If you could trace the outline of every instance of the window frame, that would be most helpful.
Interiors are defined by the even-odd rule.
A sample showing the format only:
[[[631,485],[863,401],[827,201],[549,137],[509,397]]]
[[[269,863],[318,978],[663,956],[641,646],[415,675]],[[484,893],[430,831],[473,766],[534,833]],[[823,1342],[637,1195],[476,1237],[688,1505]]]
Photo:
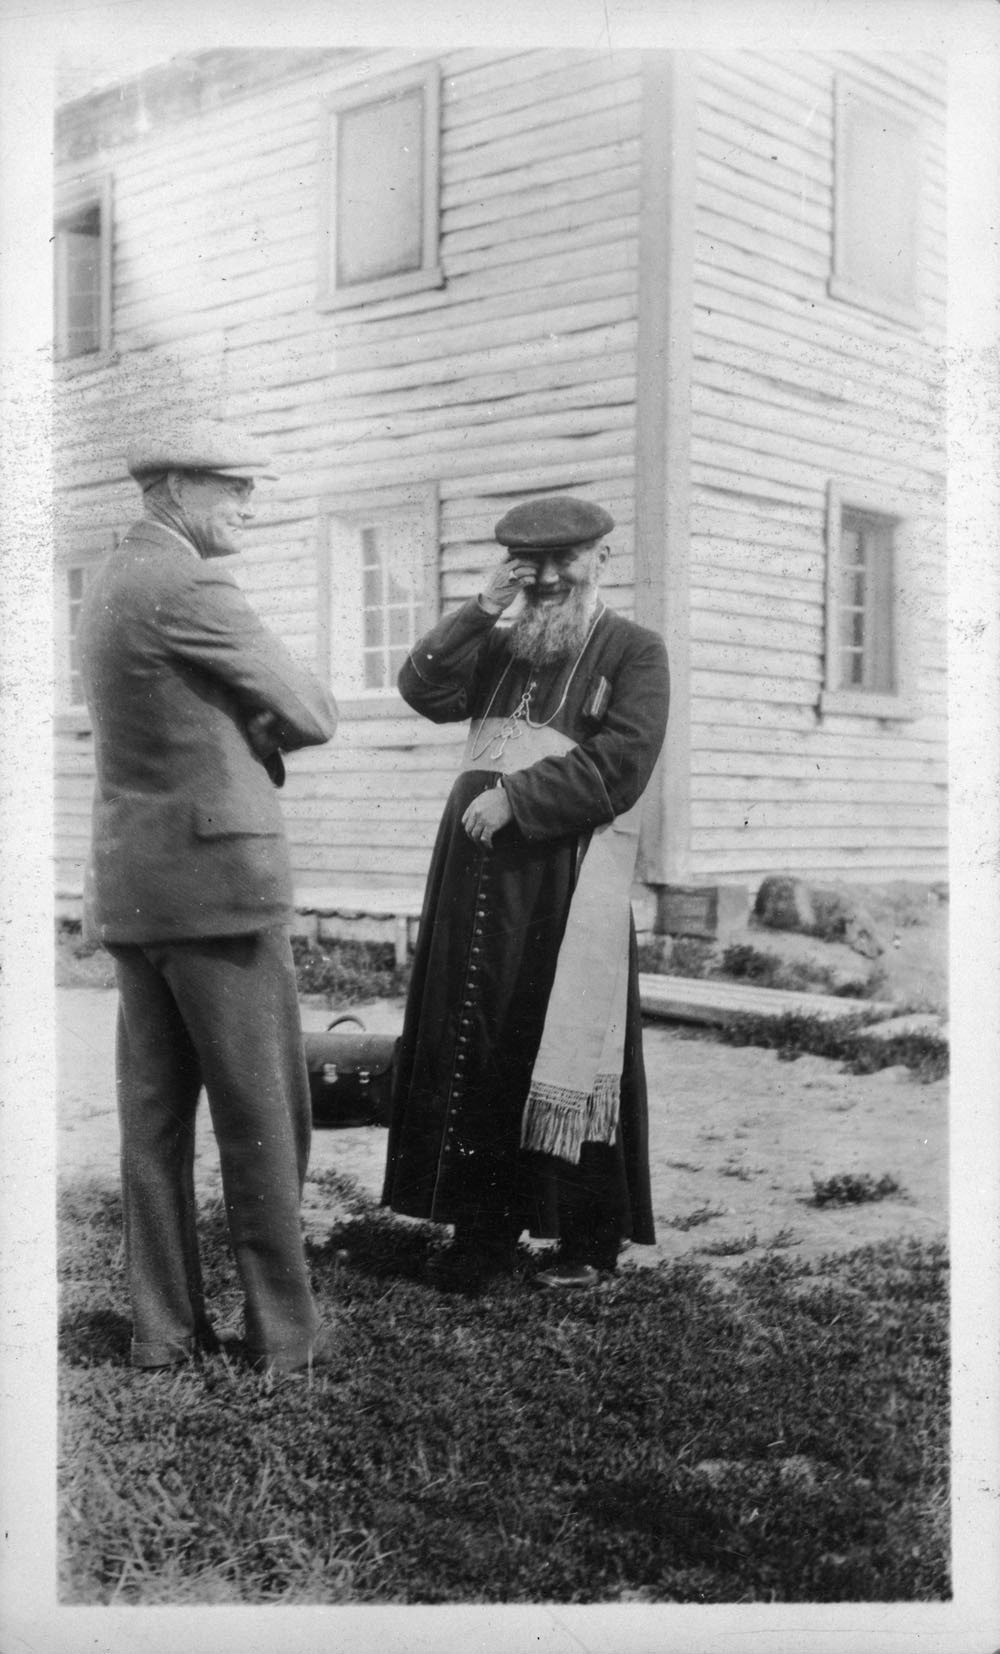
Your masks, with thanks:
[[[440,262],[440,147],[441,70],[437,61],[343,88],[326,97],[322,103],[321,158],[320,253],[318,307],[323,310],[335,310],[443,286],[444,277]],[[338,226],[336,207],[337,147],[338,118],[343,112],[386,101],[417,88],[423,93],[421,234],[423,255],[418,269],[379,276],[338,288],[336,279]]]
[[[923,194],[926,171],[926,144],[924,122],[920,111],[900,100],[883,93],[856,76],[838,72],[834,84],[834,153],[832,266],[826,287],[831,297],[881,317],[918,329],[924,320],[920,297],[921,252],[924,232]],[[912,302],[900,302],[859,279],[849,266],[846,247],[849,183],[846,167],[849,111],[852,102],[864,104],[909,129],[912,135],[916,162],[916,177],[913,207],[915,218],[913,257]]]
[[[911,582],[913,517],[907,501],[900,496],[867,486],[832,482],[828,485],[825,533],[826,564],[824,648],[824,681],[819,704],[820,714],[837,713],[885,719],[911,719],[916,715],[914,704],[911,637],[908,616],[910,604],[903,600]],[[889,624],[894,670],[894,688],[890,691],[868,690],[845,685],[842,680],[840,622],[840,584],[843,519],[850,512],[886,520],[891,525],[893,564],[889,587]]]
[[[70,654],[73,632],[71,621],[72,600],[69,589],[70,574],[75,569],[91,570],[118,545],[121,537],[112,530],[91,536],[59,549],[55,557],[53,598],[55,611],[53,634],[54,656],[54,704],[55,726],[58,731],[85,734],[91,730],[91,719],[85,700],[73,701],[70,697],[73,670]]]
[[[56,189],[53,219],[53,357],[60,366],[78,368],[105,363],[112,348],[113,326],[113,189],[111,172],[106,172],[58,185]],[[70,352],[67,342],[66,287],[59,228],[68,220],[89,207],[96,207],[99,214],[99,309],[98,342],[94,349]]]
[[[330,495],[320,500],[317,640],[319,673],[335,692],[342,717],[372,717],[410,713],[395,687],[343,692],[338,688],[337,640],[334,634],[331,611],[334,591],[331,525],[335,519],[356,529],[402,515],[419,517],[421,587],[414,642],[435,623],[440,613],[439,487],[435,481],[392,488]]]

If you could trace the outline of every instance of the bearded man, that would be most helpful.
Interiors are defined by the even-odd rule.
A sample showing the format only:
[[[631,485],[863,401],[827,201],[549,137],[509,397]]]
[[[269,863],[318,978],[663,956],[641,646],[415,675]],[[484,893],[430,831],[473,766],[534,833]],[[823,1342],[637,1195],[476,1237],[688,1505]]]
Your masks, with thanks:
[[[401,1213],[455,1226],[454,1242],[437,1265],[442,1280],[471,1287],[515,1266],[521,1232],[559,1241],[552,1260],[534,1279],[544,1287],[591,1286],[614,1267],[622,1242],[653,1243],[636,946],[630,903],[642,796],[663,743],[670,690],[663,639],[610,610],[599,597],[613,517],[594,503],[563,495],[530,500],[513,508],[496,524],[495,536],[508,553],[481,591],[417,642],[399,677],[400,692],[410,705],[434,722],[471,720],[463,763],[445,808],[429,873],[403,1030],[382,1202]],[[518,598],[522,607],[513,624],[497,624]]]

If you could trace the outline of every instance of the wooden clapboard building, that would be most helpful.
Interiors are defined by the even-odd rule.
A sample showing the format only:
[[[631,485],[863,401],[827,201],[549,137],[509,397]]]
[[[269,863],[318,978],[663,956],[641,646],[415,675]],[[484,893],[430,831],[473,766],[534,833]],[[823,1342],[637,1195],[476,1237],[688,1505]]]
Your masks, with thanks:
[[[335,744],[293,758],[285,799],[302,905],[335,907],[350,892],[418,895],[463,732],[424,723],[402,705],[393,684],[406,648],[434,614],[474,593],[495,551],[491,526],[513,501],[539,491],[571,490],[605,503],[616,517],[608,600],[666,635],[675,678],[668,746],[649,800],[641,867],[643,886],[754,884],[775,870],[831,881],[937,880],[945,873],[944,68],[928,56],[461,50],[424,55],[410,51],[207,51],[60,105],[57,118],[56,323],[57,886],[67,900],[78,894],[88,838],[93,753],[74,654],[74,620],[89,568],[138,512],[122,451],[153,411],[187,402],[248,424],[269,443],[281,480],[259,488],[258,519],[238,574],[264,616],[332,681],[344,714]]]

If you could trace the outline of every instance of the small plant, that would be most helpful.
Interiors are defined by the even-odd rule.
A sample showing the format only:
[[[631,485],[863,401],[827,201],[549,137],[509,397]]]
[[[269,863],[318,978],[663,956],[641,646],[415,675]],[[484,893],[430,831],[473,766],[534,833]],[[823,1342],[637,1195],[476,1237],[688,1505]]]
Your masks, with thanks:
[[[720,1239],[703,1244],[695,1249],[700,1255],[722,1257],[742,1255],[757,1248],[759,1243],[756,1231],[740,1236]]]
[[[772,1251],[785,1250],[799,1243],[799,1236],[790,1228],[782,1228],[774,1234],[766,1244],[767,1250]]]
[[[665,974],[701,979],[712,975],[716,957],[714,944],[710,941],[688,937],[679,937],[674,940],[668,963],[663,967]]]
[[[904,1192],[895,1178],[886,1173],[877,1181],[868,1173],[854,1174],[846,1173],[819,1180],[813,1177],[813,1192],[812,1203],[818,1207],[855,1205],[879,1201],[895,1196],[902,1196]]]
[[[725,1215],[725,1209],[721,1207],[712,1207],[706,1203],[685,1215],[669,1220],[669,1227],[684,1232]]]

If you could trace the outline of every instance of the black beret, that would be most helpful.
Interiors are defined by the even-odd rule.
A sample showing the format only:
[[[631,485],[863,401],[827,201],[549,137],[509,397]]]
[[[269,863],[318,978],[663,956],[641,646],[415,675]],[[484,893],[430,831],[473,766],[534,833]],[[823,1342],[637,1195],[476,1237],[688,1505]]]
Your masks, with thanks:
[[[614,520],[605,509],[588,501],[565,495],[538,498],[523,502],[506,513],[495,526],[495,537],[503,545],[515,550],[530,550],[569,549],[596,541],[614,529]]]

